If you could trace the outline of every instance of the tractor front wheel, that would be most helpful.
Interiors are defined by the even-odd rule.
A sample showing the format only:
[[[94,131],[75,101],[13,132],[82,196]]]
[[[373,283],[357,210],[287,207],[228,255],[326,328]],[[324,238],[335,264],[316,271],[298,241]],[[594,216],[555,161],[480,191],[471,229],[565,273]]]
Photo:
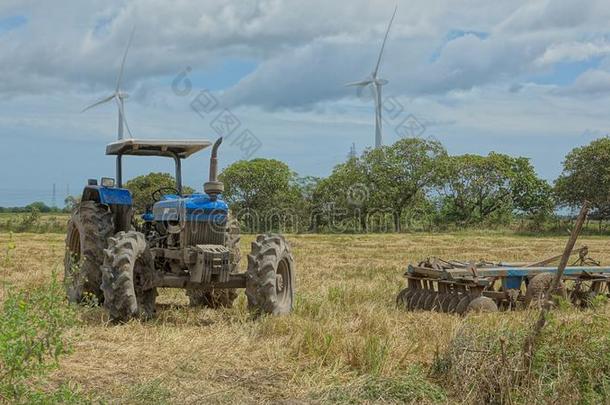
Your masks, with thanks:
[[[146,319],[152,318],[155,314],[155,304],[157,292],[153,286],[154,268],[153,258],[143,234],[135,231],[120,232],[108,240],[109,246],[104,253],[105,257],[102,269],[102,288],[104,295],[104,305],[109,314],[111,321],[116,322],[125,322],[133,318],[140,317]]]
[[[294,260],[287,242],[282,235],[270,234],[272,235],[259,235],[252,245],[252,249],[248,257],[248,263],[246,289],[249,309],[258,314],[267,313],[265,314],[282,315],[292,312],[294,297],[294,273],[295,269]]]

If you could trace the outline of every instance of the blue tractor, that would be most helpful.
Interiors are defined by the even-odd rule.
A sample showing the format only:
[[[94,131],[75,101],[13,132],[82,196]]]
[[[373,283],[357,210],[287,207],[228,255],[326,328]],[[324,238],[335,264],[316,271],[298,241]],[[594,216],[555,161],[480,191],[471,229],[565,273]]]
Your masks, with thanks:
[[[281,234],[259,235],[252,244],[246,272],[240,272],[239,225],[230,218],[227,203],[222,199],[223,184],[217,180],[217,154],[222,138],[213,143],[209,171],[209,181],[204,184],[203,192],[186,195],[182,192],[181,161],[212,144],[204,140],[151,140],[123,139],[107,145],[106,154],[116,156],[116,179],[89,180],[83,192],[81,200],[69,220],[66,240],[65,273],[66,292],[70,301],[78,303],[85,301],[103,303],[112,321],[123,322],[133,318],[152,318],[155,314],[155,304],[158,288],[178,288],[186,290],[191,306],[230,307],[237,296],[236,288],[245,288],[249,308],[257,314],[286,314],[292,310],[294,295],[294,261],[289,245]],[[152,193],[154,204],[141,215],[142,221],[134,221],[134,209],[130,191],[122,187],[122,158],[126,156],[160,156],[172,158],[175,162],[176,186],[171,188],[161,188]]]

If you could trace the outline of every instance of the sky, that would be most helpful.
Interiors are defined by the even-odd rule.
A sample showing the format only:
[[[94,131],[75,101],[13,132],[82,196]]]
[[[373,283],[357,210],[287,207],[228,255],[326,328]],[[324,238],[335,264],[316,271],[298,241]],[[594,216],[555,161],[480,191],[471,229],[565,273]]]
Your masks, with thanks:
[[[344,161],[353,143],[358,153],[374,144],[374,111],[369,92],[345,87],[345,83],[366,78],[373,70],[388,21],[397,3],[398,9],[381,64],[380,76],[389,82],[383,89],[384,144],[390,144],[408,135],[440,140],[451,154],[500,152],[530,158],[540,176],[552,182],[560,173],[565,153],[608,133],[610,104],[610,9],[606,1],[528,0],[427,0],[323,1],[251,0],[247,1],[197,0],[62,1],[0,0],[0,174],[0,206],[22,205],[37,200],[52,204],[54,186],[56,204],[61,206],[66,194],[79,195],[88,178],[114,177],[114,159],[105,155],[105,146],[117,138],[117,107],[112,102],[82,113],[84,107],[113,93],[129,35],[134,32],[121,86],[129,96],[125,103],[127,121],[134,138],[209,139],[226,136],[220,151],[221,168],[241,159],[262,157],[283,160],[301,176],[327,176],[335,165]],[[207,179],[209,153],[207,149],[183,163],[184,182],[199,190]],[[173,171],[173,163],[166,158],[125,158],[125,179],[153,171]]]

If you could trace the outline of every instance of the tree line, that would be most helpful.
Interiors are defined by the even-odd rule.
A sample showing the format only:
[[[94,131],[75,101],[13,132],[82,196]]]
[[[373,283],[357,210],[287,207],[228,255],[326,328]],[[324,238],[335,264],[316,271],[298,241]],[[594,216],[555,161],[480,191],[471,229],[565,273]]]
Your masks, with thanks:
[[[492,152],[485,156],[472,154],[449,155],[442,143],[434,139],[404,138],[391,145],[365,151],[335,166],[328,177],[301,177],[285,163],[274,159],[258,159],[238,161],[223,170],[219,177],[225,184],[224,196],[245,231],[256,232],[279,230],[286,232],[398,232],[408,230],[443,230],[476,227],[503,227],[518,224],[528,230],[538,231],[551,227],[572,210],[578,209],[584,200],[588,200],[592,207],[590,218],[598,220],[599,226],[610,217],[610,138],[604,137],[572,150],[564,159],[562,172],[552,184],[539,177],[528,159]],[[174,187],[174,178],[166,173],[151,173],[131,180],[125,184],[132,191],[136,211],[142,212],[153,203],[150,196],[158,187]],[[25,207],[0,208],[0,212],[59,212],[37,201]],[[68,212],[79,202],[76,197],[67,197],[63,211]],[[189,193],[194,190],[186,187],[184,192]]]
[[[517,222],[531,230],[540,230],[555,223],[559,217],[580,206],[585,199],[591,202],[593,209],[591,217],[602,221],[610,216],[610,138],[605,137],[572,150],[565,158],[561,175],[551,184],[537,175],[529,159],[493,152],[485,156],[470,154],[451,156],[439,141],[419,138],[401,139],[392,145],[367,150],[334,167],[331,174],[326,178],[301,177],[281,161],[270,159],[257,159],[236,162],[224,170],[220,176],[225,185],[225,197],[234,213],[249,231],[257,232],[275,229],[299,232],[398,232],[406,230],[443,230],[454,228],[507,226]]]

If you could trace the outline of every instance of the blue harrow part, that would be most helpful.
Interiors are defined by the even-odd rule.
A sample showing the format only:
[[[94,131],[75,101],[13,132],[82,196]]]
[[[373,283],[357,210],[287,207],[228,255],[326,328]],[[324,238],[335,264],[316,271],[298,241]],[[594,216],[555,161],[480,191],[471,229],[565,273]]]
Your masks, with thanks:
[[[470,311],[478,311],[491,312],[499,310],[513,310],[538,304],[550,287],[553,277],[557,272],[557,265],[551,265],[561,257],[555,256],[538,262],[530,263],[508,263],[448,261],[436,258],[426,260],[416,265],[409,265],[405,274],[408,286],[398,294],[397,305],[407,310],[432,310],[441,312],[463,314]],[[610,267],[603,267],[597,262],[588,257],[588,249],[584,247],[572,252],[579,257],[565,269],[558,289],[552,294],[561,296],[579,307],[587,307],[601,295],[608,297],[610,288]]]

